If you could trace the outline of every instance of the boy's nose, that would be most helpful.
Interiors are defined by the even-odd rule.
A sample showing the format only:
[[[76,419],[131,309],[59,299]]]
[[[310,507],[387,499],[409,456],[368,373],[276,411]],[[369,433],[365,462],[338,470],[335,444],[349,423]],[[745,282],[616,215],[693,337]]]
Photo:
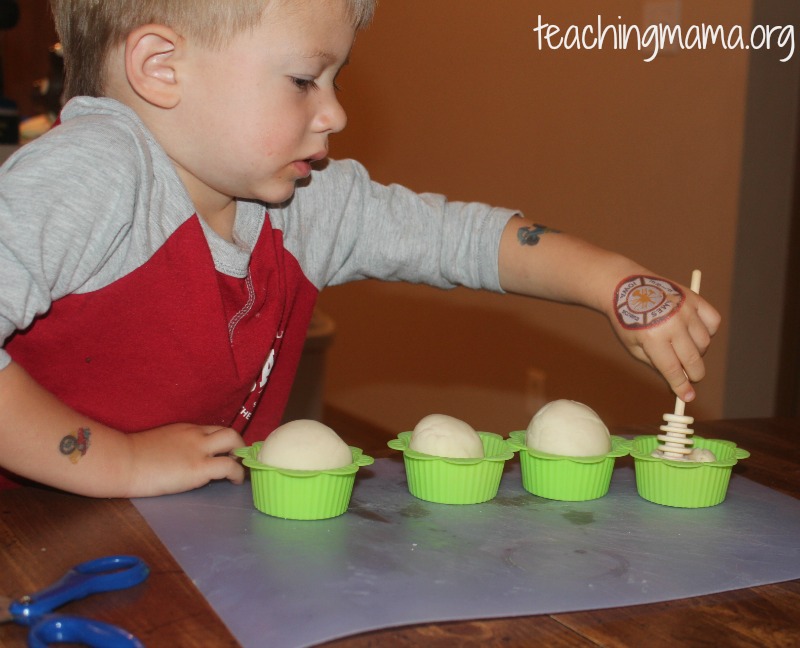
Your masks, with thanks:
[[[317,122],[319,130],[334,133],[339,132],[345,128],[347,121],[346,111],[332,92],[331,95],[322,99],[317,116]]]

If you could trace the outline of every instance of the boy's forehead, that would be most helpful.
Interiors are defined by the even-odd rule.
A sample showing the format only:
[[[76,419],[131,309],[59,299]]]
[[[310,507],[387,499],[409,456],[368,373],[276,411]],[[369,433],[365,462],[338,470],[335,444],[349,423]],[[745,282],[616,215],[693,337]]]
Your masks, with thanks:
[[[347,12],[348,0],[272,0],[268,6],[263,18],[263,24],[268,32],[272,32],[272,38],[284,42],[291,41],[290,47],[293,56],[330,62],[338,61],[342,55],[342,39],[346,37],[348,50],[355,36],[355,28]]]
[[[267,0],[263,15],[264,19],[273,20],[293,16],[304,20],[325,19],[333,19],[349,21],[350,10],[352,0]]]
[[[336,54],[326,49],[319,48],[315,49],[303,50],[299,52],[300,57],[310,59],[320,59],[326,62],[334,62],[339,58]]]

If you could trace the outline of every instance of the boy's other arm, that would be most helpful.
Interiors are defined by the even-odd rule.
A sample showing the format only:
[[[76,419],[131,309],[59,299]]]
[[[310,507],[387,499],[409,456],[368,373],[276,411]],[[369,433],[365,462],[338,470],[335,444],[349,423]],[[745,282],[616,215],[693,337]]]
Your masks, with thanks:
[[[705,374],[703,356],[720,323],[719,313],[702,298],[684,286],[662,278],[626,257],[602,249],[569,235],[552,231],[519,217],[514,217],[507,224],[500,242],[499,263],[500,281],[503,289],[509,292],[589,307],[605,315],[620,340],[633,356],[656,368],[665,378],[676,395],[685,401],[691,401],[695,395],[692,383],[701,380]],[[660,310],[653,310],[649,320],[646,316],[641,323],[628,321],[617,307],[623,280],[638,277],[654,278],[667,283],[666,300]]]
[[[201,486],[213,479],[227,479],[236,483],[243,482],[244,472],[242,466],[227,454],[245,443],[233,429],[185,424],[175,424],[133,434],[125,434],[93,421],[71,409],[42,387],[19,365],[13,362],[0,372],[0,461],[5,468],[23,477],[67,491],[95,497],[138,497],[180,492]]]

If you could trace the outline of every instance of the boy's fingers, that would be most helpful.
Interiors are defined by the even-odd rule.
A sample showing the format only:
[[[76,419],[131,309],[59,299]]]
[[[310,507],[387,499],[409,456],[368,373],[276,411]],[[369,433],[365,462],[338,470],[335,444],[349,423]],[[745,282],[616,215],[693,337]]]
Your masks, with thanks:
[[[705,325],[700,321],[695,320],[689,324],[689,334],[696,348],[701,356],[705,354],[711,343],[711,335]]]
[[[240,484],[244,481],[245,472],[243,466],[237,461],[227,456],[216,456],[209,459],[209,470],[208,477],[212,480],[216,480],[227,479],[233,483]]]
[[[200,427],[206,435],[211,435],[220,432],[230,431],[235,433],[234,429],[223,426],[215,425],[205,425]]]
[[[660,345],[656,348],[652,348],[648,350],[648,355],[651,363],[665,378],[673,392],[683,400],[688,402],[694,398],[694,390],[675,349],[670,345]]]
[[[225,454],[237,448],[244,447],[245,444],[240,434],[231,428],[223,428],[212,426],[205,426],[203,430],[207,436],[206,443],[206,450],[210,455]]]
[[[705,375],[705,367],[701,353],[694,341],[690,336],[684,336],[672,342],[673,348],[678,360],[682,366],[682,370],[691,382],[697,382],[703,379]]]
[[[717,311],[711,306],[705,302],[701,302],[701,303],[697,310],[698,316],[703,323],[709,335],[712,336],[716,334],[721,322],[721,317]]]

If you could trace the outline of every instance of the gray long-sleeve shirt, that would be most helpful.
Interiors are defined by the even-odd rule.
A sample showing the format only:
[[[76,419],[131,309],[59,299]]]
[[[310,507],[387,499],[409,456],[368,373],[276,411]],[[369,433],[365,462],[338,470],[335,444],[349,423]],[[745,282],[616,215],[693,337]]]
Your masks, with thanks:
[[[36,379],[81,411],[81,397],[72,394],[72,403],[59,387],[75,380],[75,367],[50,374],[49,367],[68,353],[52,340],[37,359],[36,331],[69,312],[76,317],[75,325],[51,329],[76,341],[88,325],[76,315],[83,308],[74,306],[76,296],[113,298],[114,291],[131,284],[194,218],[205,241],[192,249],[191,258],[172,255],[169,264],[185,265],[184,275],[199,272],[205,254],[219,277],[251,282],[253,254],[266,226],[280,233],[280,251],[294,259],[306,281],[318,291],[325,286],[366,278],[420,282],[444,288],[460,285],[499,291],[498,249],[501,232],[513,212],[477,203],[448,202],[442,195],[417,194],[397,185],[384,186],[371,181],[364,167],[353,161],[330,161],[324,169],[317,170],[285,205],[265,205],[256,201],[238,200],[233,243],[220,239],[195,213],[194,207],[169,158],[132,110],[112,99],[80,97],[67,103],[59,126],[14,154],[0,170],[0,337],[5,347],[0,353],[0,370],[8,364],[16,346],[27,363],[47,368]],[[142,301],[144,311],[154,291],[130,292],[118,308],[136,310],[129,300]],[[304,334],[310,314],[306,308],[291,323]],[[227,313],[231,339],[242,313]],[[243,375],[238,386],[251,384],[254,376]],[[282,379],[290,382],[295,370],[292,365]],[[73,310],[53,308],[61,303],[70,304]],[[179,336],[161,344],[169,348]],[[125,344],[122,332],[114,345]],[[281,308],[273,302],[264,308]]]

